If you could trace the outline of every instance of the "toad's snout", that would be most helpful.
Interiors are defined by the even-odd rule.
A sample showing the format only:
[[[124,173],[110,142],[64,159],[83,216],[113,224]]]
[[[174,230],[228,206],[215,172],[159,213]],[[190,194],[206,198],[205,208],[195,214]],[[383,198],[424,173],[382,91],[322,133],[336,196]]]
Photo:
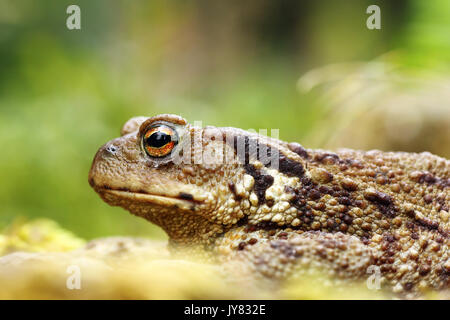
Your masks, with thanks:
[[[122,138],[118,138],[107,143],[99,149],[94,157],[88,176],[88,182],[94,189],[108,187],[112,181],[124,181],[125,177],[124,166],[131,162],[137,157],[135,147],[130,145],[128,146],[124,146]]]

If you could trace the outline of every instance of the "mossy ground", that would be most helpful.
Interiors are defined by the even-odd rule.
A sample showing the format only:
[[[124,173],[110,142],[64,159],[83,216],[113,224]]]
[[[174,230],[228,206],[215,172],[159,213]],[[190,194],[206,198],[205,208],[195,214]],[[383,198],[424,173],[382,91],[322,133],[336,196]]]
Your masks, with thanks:
[[[317,279],[322,279],[320,275],[313,272],[308,277],[287,281],[276,288],[267,289],[246,281],[230,281],[221,276],[218,266],[190,259],[172,259],[168,251],[165,242],[139,238],[117,237],[98,239],[87,243],[70,232],[61,228],[54,221],[41,219],[29,222],[21,221],[6,229],[0,237],[0,299],[389,299],[393,297],[382,291],[369,290],[364,282],[335,286]],[[79,290],[73,277],[78,270],[80,275]],[[437,294],[429,294],[427,298],[441,298]]]

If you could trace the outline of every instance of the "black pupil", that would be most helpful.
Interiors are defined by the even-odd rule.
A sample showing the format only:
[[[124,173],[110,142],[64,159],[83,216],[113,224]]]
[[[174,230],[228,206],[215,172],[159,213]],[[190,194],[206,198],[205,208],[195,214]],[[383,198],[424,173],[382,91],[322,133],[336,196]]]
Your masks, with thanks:
[[[148,145],[151,147],[158,148],[162,147],[168,143],[171,142],[171,136],[163,132],[157,131],[150,135],[151,136],[146,139],[147,146]]]

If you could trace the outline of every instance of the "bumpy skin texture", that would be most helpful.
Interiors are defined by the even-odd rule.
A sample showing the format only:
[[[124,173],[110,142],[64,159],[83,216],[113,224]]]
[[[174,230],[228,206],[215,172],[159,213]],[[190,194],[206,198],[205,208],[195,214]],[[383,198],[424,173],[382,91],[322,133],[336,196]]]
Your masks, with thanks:
[[[314,266],[339,279],[362,279],[369,276],[367,269],[374,265],[380,272],[382,285],[396,292],[417,292],[423,289],[449,289],[450,260],[448,255],[449,239],[449,175],[450,161],[428,153],[417,153],[341,150],[335,152],[305,149],[299,143],[288,143],[234,128],[194,127],[177,115],[159,115],[151,118],[140,117],[129,120],[121,130],[122,136],[107,143],[96,154],[89,176],[90,184],[108,204],[121,207],[160,226],[167,232],[172,247],[203,248],[219,261],[242,261],[252,274],[271,279],[283,279],[305,266]],[[180,141],[171,154],[163,158],[152,158],[142,149],[142,138],[148,127],[159,123],[171,126],[178,134]],[[181,149],[184,161],[180,164],[172,156]],[[262,155],[268,155],[277,160],[269,164]],[[211,155],[222,160],[211,164]]]

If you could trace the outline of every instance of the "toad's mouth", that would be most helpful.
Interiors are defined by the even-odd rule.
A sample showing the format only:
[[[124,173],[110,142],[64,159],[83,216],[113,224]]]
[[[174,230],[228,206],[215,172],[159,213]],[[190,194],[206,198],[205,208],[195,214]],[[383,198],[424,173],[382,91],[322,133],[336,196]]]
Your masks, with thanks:
[[[193,198],[195,197],[188,193],[181,192],[176,195],[170,195],[152,194],[147,192],[139,191],[134,191],[122,189],[113,189],[106,187],[97,189],[98,193],[108,201],[111,196],[115,200],[124,200],[132,202],[147,203],[153,205],[157,205],[165,207],[175,207],[181,209],[190,210],[194,210],[196,205],[201,204],[203,201]]]

